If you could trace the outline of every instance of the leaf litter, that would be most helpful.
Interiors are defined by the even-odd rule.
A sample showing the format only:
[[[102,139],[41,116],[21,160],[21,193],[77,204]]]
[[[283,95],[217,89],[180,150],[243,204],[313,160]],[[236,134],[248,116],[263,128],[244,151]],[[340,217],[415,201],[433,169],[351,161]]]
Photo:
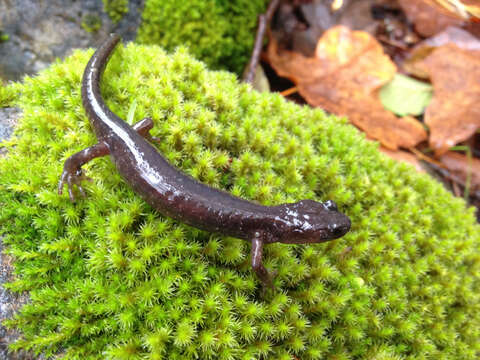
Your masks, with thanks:
[[[278,48],[274,38],[270,39],[268,50],[268,58],[272,67],[276,70],[279,75],[291,79],[297,86],[299,92],[310,105],[320,107],[338,115],[346,115],[354,125],[365,131],[368,136],[379,141],[387,148],[396,150],[400,147],[411,147],[428,138],[422,123],[411,117],[398,118],[391,112],[385,109],[378,96],[377,91],[392,79],[396,72],[396,66],[383,51],[381,45],[368,33],[361,31],[353,31],[343,26],[337,26],[326,31],[319,41],[316,48],[315,57],[307,58],[301,54]]]
[[[380,141],[383,150],[391,157],[412,163],[418,170],[419,160],[425,160],[444,172],[448,171],[447,177],[475,197],[480,182],[480,169],[478,165],[480,149],[472,148],[473,158],[452,150],[464,149],[455,145],[478,146],[470,140],[478,134],[480,127],[480,2],[476,0],[367,0],[356,1],[285,0],[281,4],[270,26],[268,43],[262,57],[279,77],[289,79],[293,84],[290,89],[280,89],[283,94],[338,115],[344,115],[370,138]]]

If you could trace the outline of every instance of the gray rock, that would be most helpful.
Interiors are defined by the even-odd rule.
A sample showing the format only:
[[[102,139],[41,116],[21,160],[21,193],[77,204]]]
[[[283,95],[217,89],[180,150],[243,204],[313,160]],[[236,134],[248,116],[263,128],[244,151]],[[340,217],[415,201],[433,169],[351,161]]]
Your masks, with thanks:
[[[0,78],[7,80],[19,80],[26,74],[34,74],[46,67],[56,58],[63,58],[69,55],[74,48],[96,47],[108,34],[114,32],[120,34],[125,41],[133,40],[140,23],[144,0],[129,0],[129,12],[115,25],[103,10],[102,0],[85,0],[81,1],[69,0],[50,0],[46,1],[30,0],[2,1],[0,3],[0,30],[10,38],[6,41],[0,43]],[[82,26],[82,22],[94,18],[100,19],[102,25],[97,32],[87,32]]]
[[[28,302],[28,295],[13,293],[0,286],[0,321],[13,317],[16,312],[21,308],[21,306]],[[9,360],[22,360],[39,359],[42,357],[36,357],[30,353],[23,351],[13,353],[8,351],[8,344],[14,342],[20,335],[16,330],[9,330],[2,326],[0,326],[0,359]],[[3,253],[3,244],[1,236],[0,239],[0,283],[3,284],[12,280],[12,261],[11,257]]]
[[[9,107],[11,108],[0,108],[0,142],[3,140],[8,139],[11,135],[13,131],[14,126],[17,122],[21,114],[21,110],[17,108]]]
[[[13,279],[12,270],[13,270],[11,257],[3,253],[4,248],[2,239],[0,236],[0,321],[13,317],[16,311],[24,304],[28,302],[28,295],[13,293],[3,288],[3,284]],[[8,344],[11,343],[21,335],[16,330],[9,330],[0,325],[0,359],[5,360],[20,360],[41,359],[23,351],[15,353],[8,352]],[[21,115],[20,109],[16,108],[0,108],[0,142],[10,137],[13,131],[13,128]],[[3,154],[2,149],[0,149],[0,161]]]
[[[129,0],[129,12],[115,25],[103,10],[102,0],[50,0],[46,1],[30,0],[0,0],[0,30],[2,34],[8,35],[8,40],[0,43],[0,87],[2,80],[19,80],[25,75],[32,75],[45,68],[57,58],[63,58],[71,54],[73,48],[82,48],[95,47],[110,33],[114,32],[120,34],[125,41],[133,40],[141,20],[141,12],[145,0]],[[10,257],[3,253],[3,243],[0,237],[0,321],[12,317],[19,308],[28,301],[28,295],[12,293],[4,289],[1,285],[12,280],[12,261]],[[20,336],[17,332],[0,326],[0,360],[12,360],[43,359],[26,352],[9,353],[7,349],[9,344]],[[21,111],[17,108],[0,108],[0,141],[7,139],[11,136],[14,126],[21,115]],[[82,23],[90,20],[93,25],[102,23],[100,27],[96,32],[88,32],[82,27]],[[5,153],[0,147],[0,157]]]

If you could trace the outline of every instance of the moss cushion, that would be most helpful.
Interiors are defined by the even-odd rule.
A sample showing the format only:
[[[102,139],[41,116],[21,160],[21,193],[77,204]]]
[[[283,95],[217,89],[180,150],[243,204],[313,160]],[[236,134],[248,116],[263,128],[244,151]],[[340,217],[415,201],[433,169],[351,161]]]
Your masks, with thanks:
[[[80,86],[82,72],[93,51],[80,51],[36,76],[11,87],[22,94],[16,101],[24,113],[13,138],[7,143],[8,155],[0,160],[0,225],[9,254],[14,257],[17,279],[7,286],[14,291],[29,291],[31,300],[8,325],[20,329],[24,336],[12,346],[67,359],[346,359],[475,359],[480,353],[480,231],[472,210],[427,176],[386,158],[347,121],[284,100],[279,94],[253,92],[248,85],[238,83],[234,74],[210,71],[180,48],[170,56],[156,46],[130,45],[116,49],[107,68],[102,86],[104,98],[113,111],[126,120],[129,110],[135,109],[133,122],[150,115],[155,123],[153,135],[164,139],[157,149],[185,172],[214,187],[225,189],[236,195],[265,204],[291,202],[306,198],[337,201],[340,210],[352,218],[352,230],[343,238],[323,244],[303,245],[272,244],[265,247],[265,267],[277,271],[276,292],[261,298],[259,282],[250,268],[249,242],[198,230],[160,215],[134,194],[118,174],[108,157],[92,161],[84,167],[94,181],[87,185],[88,196],[73,204],[55,191],[66,157],[97,142],[81,105]]]
[[[141,43],[159,45],[167,49],[173,49],[178,46],[188,45],[192,54],[203,61],[212,68],[229,70],[241,74],[249,58],[253,48],[258,15],[265,11],[269,0],[195,0],[187,1],[165,0],[146,0],[145,7],[142,13],[142,23],[138,31],[137,41]]]

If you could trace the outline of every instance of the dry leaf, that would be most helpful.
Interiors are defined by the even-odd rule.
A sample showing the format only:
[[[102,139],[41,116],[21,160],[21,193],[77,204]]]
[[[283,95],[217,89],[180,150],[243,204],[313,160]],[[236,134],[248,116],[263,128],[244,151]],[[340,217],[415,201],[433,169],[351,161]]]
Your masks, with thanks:
[[[428,73],[421,71],[415,67],[415,63],[426,58],[429,55],[438,47],[449,44],[454,44],[461,49],[475,51],[480,58],[480,40],[467,31],[456,27],[450,27],[438,34],[421,42],[413,48],[409,57],[402,66],[404,70],[418,77],[424,78],[428,78]]]
[[[384,146],[390,149],[395,150],[401,147],[407,148],[411,147],[428,138],[422,124],[412,117],[408,116],[402,118],[398,118],[392,113],[384,108],[380,101],[369,94],[360,93],[357,89],[347,86],[339,86],[338,83],[349,81],[349,77],[337,76],[333,74],[323,78],[317,83],[298,84],[299,92],[311,105],[321,107],[337,115],[347,116],[352,123],[364,131],[370,138],[379,140]]]
[[[458,13],[462,17],[466,19],[475,18],[480,18],[480,5],[478,0],[435,0],[440,4],[449,10],[449,11]]]
[[[434,36],[423,41],[416,46],[415,45],[414,51],[420,48],[425,47],[438,47],[452,43],[458,47],[462,49],[467,50],[480,51],[480,40],[469,32],[457,27],[452,26]]]
[[[451,26],[462,26],[465,21],[462,17],[455,13],[449,11],[438,3],[433,0],[398,0],[401,6],[408,18],[415,26],[416,31],[425,37],[429,37]]]
[[[385,109],[378,98],[377,91],[380,87],[392,79],[396,71],[396,67],[389,57],[383,53],[381,45],[368,33],[360,31],[352,31],[342,26],[337,26],[327,31],[318,42],[314,57],[309,58],[300,54],[278,48],[277,43],[273,37],[269,42],[268,55],[270,63],[279,75],[290,79],[297,84],[299,92],[309,104],[321,107],[335,114],[348,116],[351,122],[366,132],[369,137],[379,140],[384,146],[395,150],[399,147],[412,147],[426,138],[426,133],[421,123],[411,117],[398,118],[392,113]]]
[[[465,186],[467,177],[467,172],[470,172],[470,193],[480,191],[480,160],[476,158],[471,158],[470,162],[467,156],[453,151],[449,151],[442,155],[439,160],[444,164],[447,169],[448,169],[453,180]]]
[[[430,145],[438,156],[446,152],[449,148],[473,135],[480,126],[480,57],[473,52],[460,49],[456,45],[449,44],[436,49],[423,60],[415,64],[416,68],[428,74],[434,86],[434,98],[426,110],[424,119],[430,130]]]
[[[401,150],[393,151],[382,146],[381,145],[380,150],[382,152],[393,159],[397,161],[404,162],[413,165],[417,171],[418,172],[425,172],[420,162],[416,156],[408,152]]]

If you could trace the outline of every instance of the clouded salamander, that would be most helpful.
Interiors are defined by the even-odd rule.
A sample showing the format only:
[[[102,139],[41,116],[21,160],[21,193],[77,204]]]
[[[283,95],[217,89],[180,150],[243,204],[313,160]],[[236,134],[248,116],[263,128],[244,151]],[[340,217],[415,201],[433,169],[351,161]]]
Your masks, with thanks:
[[[274,206],[265,206],[236,197],[226,192],[208,186],[181,172],[169,163],[147,140],[152,140],[149,132],[153,125],[151,118],[146,118],[131,127],[108,108],[102,98],[100,88],[100,80],[109,58],[120,39],[115,35],[111,35],[90,58],[83,75],[81,95],[84,108],[98,139],[98,143],[69,157],[65,162],[58,188],[59,195],[67,183],[70,199],[74,201],[73,186],[77,186],[80,193],[85,194],[80,182],[86,178],[82,172],[81,166],[94,158],[109,154],[119,172],[125,180],[144,200],[161,213],[201,229],[247,240],[251,242],[252,267],[264,285],[273,287],[272,278],[262,264],[263,245],[275,242],[288,243],[318,243],[342,237],[350,228],[350,221],[347,216],[339,212],[335,203],[331,200],[322,203],[311,200],[306,200]]]

